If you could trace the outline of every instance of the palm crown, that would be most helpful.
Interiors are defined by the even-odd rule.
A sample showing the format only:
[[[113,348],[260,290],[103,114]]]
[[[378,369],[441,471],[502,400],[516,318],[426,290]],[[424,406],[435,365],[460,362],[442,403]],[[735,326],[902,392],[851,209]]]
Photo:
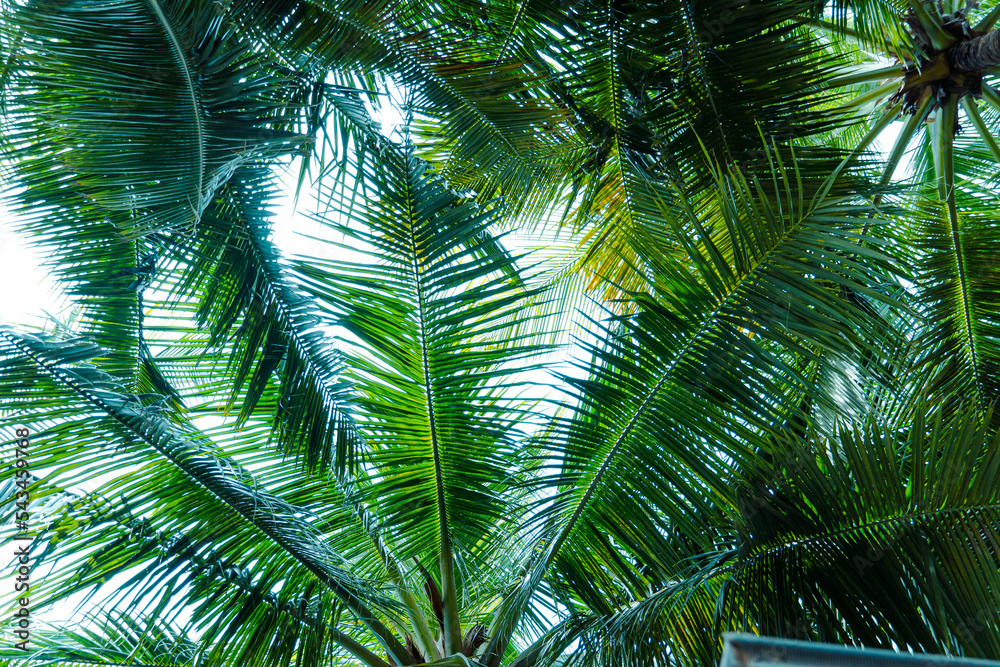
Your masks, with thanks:
[[[83,628],[36,627],[28,655],[47,664],[192,665],[712,665],[724,630],[988,657],[1000,656],[1000,450],[992,405],[998,386],[998,251],[993,190],[1000,153],[1000,97],[989,81],[1000,61],[999,4],[881,0],[655,2],[370,2],[147,0],[37,0],[6,3],[2,31],[5,176],[28,238],[51,252],[50,266],[78,307],[71,331],[0,330],[0,416],[5,427],[31,430],[31,476],[11,472],[2,497],[30,496],[34,559],[54,567],[32,590],[34,604],[90,599]],[[275,166],[292,175],[321,232],[307,255],[285,258],[271,239],[280,187]],[[401,104],[402,131],[384,133],[370,111]],[[573,368],[538,386],[555,353],[572,356]],[[891,126],[899,130],[881,153],[872,149]]]

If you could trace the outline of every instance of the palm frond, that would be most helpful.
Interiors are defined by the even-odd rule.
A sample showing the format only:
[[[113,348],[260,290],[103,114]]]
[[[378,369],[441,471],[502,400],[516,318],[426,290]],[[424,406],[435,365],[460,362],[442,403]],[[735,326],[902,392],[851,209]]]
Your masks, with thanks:
[[[900,646],[922,651],[986,657],[997,652],[993,593],[998,576],[996,479],[998,442],[975,407],[946,418],[941,406],[923,403],[908,431],[889,432],[877,424],[844,426],[834,438],[809,444],[785,442],[762,477],[750,475],[744,492],[761,503],[742,503],[738,545],[739,561],[732,569],[725,615],[728,627],[751,628],[760,633],[875,646]]]
[[[809,384],[801,365],[850,358],[879,338],[872,327],[879,326],[862,303],[893,301],[870,285],[892,280],[889,258],[862,245],[870,241],[857,232],[868,205],[849,198],[829,196],[830,180],[808,183],[814,176],[776,158],[771,183],[734,172],[714,171],[718,188],[703,209],[681,208],[692,232],[686,248],[693,269],[666,260],[656,264],[655,287],[648,294],[636,294],[637,314],[590,323],[597,342],[588,346],[594,361],[586,366],[589,379],[577,381],[579,408],[550,444],[559,468],[538,478],[553,494],[535,520],[545,527],[545,547],[540,547],[522,586],[509,597],[495,627],[497,653],[512,629],[511,625],[550,566],[589,607],[607,613],[633,590],[667,581],[672,563],[689,555],[665,538],[675,529],[688,536],[690,549],[710,551],[711,519],[725,507],[726,471],[749,455],[754,443],[797,408]],[[648,246],[650,260],[656,256],[654,236]],[[807,189],[817,193],[811,203],[803,197]]]
[[[170,230],[192,232],[218,189],[238,167],[265,155],[273,156],[293,150],[305,138],[277,128],[290,122],[277,114],[285,83],[275,75],[273,65],[250,49],[219,13],[218,4],[196,0],[171,3],[110,0],[99,4],[40,0],[22,5],[7,5],[4,21],[5,38],[18,50],[6,83],[19,94],[8,102],[5,118],[5,159],[16,180],[18,201],[32,216],[56,217],[64,228],[77,229],[108,220],[125,239]]]
[[[184,532],[197,550],[212,542],[219,554],[245,564],[264,558],[287,583],[296,577],[298,586],[322,586],[372,632],[397,661],[406,661],[406,652],[370,606],[391,611],[397,603],[345,569],[347,562],[329,548],[303,511],[255,484],[254,476],[234,460],[221,455],[198,434],[166,419],[156,408],[144,405],[140,398],[123,392],[110,375],[82,362],[98,353],[95,346],[15,334],[8,329],[1,332],[5,342],[4,379],[7,405],[18,405],[50,427],[36,439],[35,464],[43,469],[52,465],[57,483],[61,462],[69,450],[76,454],[75,483],[106,473],[107,448],[117,446],[126,466],[102,491],[122,495],[164,528],[187,526]],[[89,588],[146,561],[156,562],[156,550],[143,551],[143,543],[128,538],[104,512],[94,511],[90,522],[82,522],[66,510],[64,530],[57,521],[48,547],[87,563],[45,583],[46,597],[53,600]],[[194,488],[182,481],[194,479]],[[122,548],[132,557],[123,558]]]
[[[155,311],[182,331],[193,323],[177,317],[177,304],[191,302],[197,327],[209,334],[201,342],[227,358],[228,370],[218,369],[214,381],[228,393],[227,410],[239,405],[237,426],[258,411],[272,416],[274,428],[268,438],[280,451],[300,461],[309,473],[333,469],[339,476],[351,473],[362,458],[363,447],[350,413],[351,387],[342,379],[341,356],[327,339],[315,311],[289,280],[288,270],[270,238],[274,184],[268,168],[240,168],[222,188],[202,218],[200,235],[188,241],[177,237],[165,250],[177,265],[163,271],[155,286],[162,291]],[[185,347],[160,337],[161,361],[166,373],[186,374],[199,360],[175,355]]]
[[[347,224],[328,221],[371,258],[367,266],[336,260],[301,262],[297,269],[310,278],[306,286],[355,345],[350,364],[360,393],[358,420],[365,430],[371,465],[369,499],[400,559],[440,564],[445,610],[445,650],[458,640],[457,593],[456,558],[471,558],[477,551],[493,552],[504,535],[507,518],[516,514],[508,468],[519,412],[514,398],[503,398],[513,387],[510,377],[516,364],[522,364],[541,351],[540,346],[497,333],[508,329],[527,293],[511,276],[512,258],[483,243],[497,212],[461,198],[411,152],[390,155],[382,165],[367,166],[362,178],[372,194],[362,207],[355,201],[341,212],[350,217]]]

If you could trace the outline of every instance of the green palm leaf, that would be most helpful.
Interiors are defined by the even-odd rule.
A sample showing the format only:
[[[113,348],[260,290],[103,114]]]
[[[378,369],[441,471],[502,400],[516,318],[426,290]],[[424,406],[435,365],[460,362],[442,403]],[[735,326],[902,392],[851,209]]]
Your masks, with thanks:
[[[275,442],[279,450],[298,459],[308,471],[332,469],[343,476],[353,470],[361,456],[361,441],[349,412],[350,388],[341,378],[341,357],[327,342],[314,309],[292,285],[271,236],[273,184],[269,169],[242,168],[223,186],[203,216],[201,234],[189,241],[177,237],[167,248],[168,256],[178,263],[171,271],[164,271],[156,285],[165,292],[157,304],[157,312],[183,331],[191,325],[172,313],[178,303],[191,302],[199,330],[209,333],[204,343],[218,348],[218,354],[227,358],[228,369],[217,369],[213,380],[219,392],[228,394],[227,409],[239,404],[239,422],[244,422],[257,411],[272,416],[275,430],[266,438]],[[184,346],[163,341],[162,366],[177,375],[189,374],[197,359],[183,353]]]
[[[907,433],[890,433],[875,425],[862,430],[843,428],[837,437],[806,454],[801,445],[786,443],[776,457],[777,466],[766,472],[772,482],[750,482],[746,493],[772,496],[758,506],[745,502],[739,524],[739,563],[733,570],[728,603],[731,627],[752,627],[761,633],[801,634],[850,643],[910,646],[916,650],[984,656],[996,654],[995,637],[985,628],[995,622],[990,615],[993,580],[997,579],[995,474],[997,443],[974,409],[949,421],[926,403]],[[773,577],[767,588],[762,590],[763,577]],[[935,415],[925,422],[922,411]]]
[[[322,585],[385,643],[386,650],[400,659],[406,655],[403,648],[368,606],[373,604],[391,610],[395,603],[344,569],[347,561],[331,550],[301,511],[256,485],[252,474],[233,460],[220,455],[193,433],[175,425],[131,395],[122,393],[112,378],[92,366],[78,363],[96,354],[94,346],[19,336],[5,330],[5,393],[31,398],[43,421],[60,395],[76,396],[75,412],[61,413],[35,449],[36,465],[43,468],[58,462],[68,448],[77,452],[77,479],[102,474],[108,443],[119,443],[127,470],[105,486],[104,492],[124,495],[141,508],[155,501],[158,508],[151,518],[174,531],[192,520],[194,508],[203,508],[200,527],[187,537],[197,544],[208,538],[218,547],[225,543],[224,553],[244,564],[260,558],[272,561],[275,573],[287,580],[295,573],[301,585]],[[89,550],[100,544],[99,555],[78,571],[67,571],[67,581],[49,580],[47,596],[54,599],[91,587],[144,561],[156,561],[156,551],[143,549],[149,544],[131,539],[144,520],[125,531],[96,511],[90,527],[66,511],[64,534],[58,521],[50,528],[57,538],[48,545],[80,560]],[[96,443],[84,462],[80,447],[89,441]],[[104,429],[95,432],[95,415],[104,421]],[[193,480],[197,485],[191,489],[181,480]],[[19,393],[13,386],[27,387]],[[141,573],[133,582],[145,580]]]
[[[501,394],[510,389],[511,364],[522,362],[541,351],[537,345],[496,334],[510,327],[509,319],[527,296],[519,282],[512,279],[512,259],[486,243],[496,212],[463,200],[411,153],[392,153],[384,165],[367,168],[363,176],[373,195],[364,206],[347,211],[358,227],[336,226],[370,253],[371,264],[365,268],[335,260],[302,262],[298,267],[309,279],[307,287],[358,347],[351,360],[360,394],[358,423],[364,428],[373,466],[367,493],[401,561],[416,558],[425,563],[439,562],[443,601],[444,653],[456,652],[461,640],[457,603],[460,583],[455,572],[459,557],[469,562],[497,549],[507,530],[505,518],[516,512],[516,498],[505,492],[514,482],[504,464],[513,453],[514,421],[521,414],[516,403]]]
[[[213,3],[108,2],[101,5],[44,0],[9,9],[4,24],[16,66],[7,75],[8,88],[20,91],[15,100],[9,100],[5,121],[5,157],[13,165],[26,209],[34,215],[58,216],[64,225],[82,225],[108,219],[125,239],[165,230],[193,231],[218,187],[227,181],[237,167],[261,156],[290,152],[303,138],[271,127],[288,121],[275,114],[285,84],[273,75],[273,66],[256,54],[222,20]]]
[[[617,592],[651,585],[681,556],[663,536],[676,529],[707,550],[710,518],[723,506],[713,500],[726,486],[727,459],[738,462],[747,456],[747,447],[797,406],[809,384],[801,364],[833,364],[875,337],[869,313],[843,296],[849,289],[865,299],[890,300],[866,286],[873,271],[888,271],[886,257],[862,248],[856,228],[867,207],[828,195],[828,187],[777,161],[772,183],[746,179],[740,172],[715,172],[718,188],[702,212],[689,207],[678,212],[693,231],[687,248],[694,269],[684,270],[668,260],[660,265],[653,293],[636,296],[639,312],[632,318],[591,323],[598,333],[590,379],[578,381],[580,410],[552,444],[562,468],[539,479],[555,493],[554,500],[536,519],[546,523],[547,543],[530,565],[532,576],[506,600],[510,616],[499,616],[495,628],[498,648],[547,569],[553,566],[590,608],[610,610]],[[634,552],[634,566],[619,557],[619,548]],[[797,198],[810,189],[818,194],[812,202]],[[606,575],[594,574],[597,560]]]

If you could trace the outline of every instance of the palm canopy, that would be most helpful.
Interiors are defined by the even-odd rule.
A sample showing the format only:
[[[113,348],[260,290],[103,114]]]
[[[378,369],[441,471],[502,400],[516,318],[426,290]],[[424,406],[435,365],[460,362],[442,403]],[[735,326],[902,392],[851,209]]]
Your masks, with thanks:
[[[1000,98],[992,87],[998,5],[875,1],[450,3],[152,0],[40,0],[3,6],[3,171],[26,235],[51,253],[50,267],[78,307],[68,334],[0,328],[0,421],[31,432],[30,473],[10,467],[1,498],[31,497],[32,558],[54,567],[31,591],[34,605],[84,600],[87,622],[79,629],[34,627],[30,645],[1,654],[53,664],[162,665],[711,665],[725,629],[992,658],[1000,652],[997,387],[995,183]],[[291,176],[319,231],[307,254],[285,257],[272,239],[282,171]],[[401,131],[384,132],[371,113],[401,104]],[[898,117],[904,123],[882,154],[870,150]],[[512,238],[559,240],[528,254]],[[559,356],[573,358],[572,369],[546,377]],[[4,536],[22,531],[11,515]]]

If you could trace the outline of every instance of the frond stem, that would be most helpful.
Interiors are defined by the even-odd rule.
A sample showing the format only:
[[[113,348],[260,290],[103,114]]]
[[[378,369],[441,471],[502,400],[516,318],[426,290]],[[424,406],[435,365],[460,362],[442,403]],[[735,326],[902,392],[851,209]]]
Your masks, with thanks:
[[[1000,16],[1000,4],[999,4],[993,8],[988,15],[983,18],[975,27],[974,30],[980,34],[988,32],[993,28]]]
[[[494,66],[499,65],[507,48],[512,40],[517,26],[524,12],[529,0],[522,0],[512,21],[511,26],[494,62]]]
[[[418,231],[414,220],[415,214],[412,207],[415,196],[412,180],[411,166],[406,159],[402,162],[407,189],[406,195],[407,209],[406,214],[409,227],[410,250],[412,254],[411,268],[417,300],[418,335],[421,348],[421,358],[426,407],[433,459],[439,532],[440,564],[444,618],[443,648],[446,655],[459,652],[462,641],[457,599],[457,589],[454,568],[454,559],[449,526],[442,465],[433,386],[428,350],[428,334],[426,328],[426,297],[424,293],[423,274],[417,242]]]
[[[876,100],[890,93],[899,86],[898,81],[889,81],[852,99],[844,105],[844,109],[852,109]]]
[[[827,82],[827,87],[832,88],[880,80],[894,77],[898,78],[903,74],[900,65],[893,65],[876,69],[842,74],[833,78]]]
[[[964,109],[981,137],[996,160],[1000,163],[1000,146],[990,132],[982,118],[975,103],[968,97],[968,96],[964,96],[961,101]]]
[[[804,22],[808,25],[811,25],[820,29],[829,34],[848,37],[858,41],[863,41],[862,35],[855,29],[846,26],[841,26],[829,21],[820,19],[815,19]]]
[[[944,50],[954,42],[954,38],[943,30],[937,21],[929,15],[921,0],[908,0],[908,4],[931,40],[935,49]]]
[[[190,100],[195,133],[197,156],[197,178],[195,204],[195,216],[191,224],[196,224],[200,218],[202,212],[205,163],[205,145],[204,130],[194,77],[190,69],[185,49],[183,49],[177,36],[157,0],[146,0],[149,4],[172,46],[177,61],[184,78]]]
[[[954,250],[958,284],[960,291],[967,349],[969,355],[980,405],[984,403],[983,389],[980,382],[978,352],[974,332],[971,297],[969,293],[968,275],[964,250],[962,241],[959,214],[957,210],[953,148],[954,126],[956,121],[958,101],[957,96],[951,95],[945,104],[937,121],[939,127],[936,138],[939,143],[939,149],[941,170],[938,174],[939,197],[946,203],[948,214],[952,244]]]
[[[329,628],[335,642],[351,653],[368,667],[390,667],[389,664],[352,637],[334,628]]]
[[[887,158],[879,183],[879,187],[886,187],[891,181],[892,177],[905,150],[920,124],[925,120],[930,108],[931,96],[926,96],[913,115],[909,118],[900,132]],[[861,231],[863,236],[867,234],[871,225],[871,218],[876,214],[873,210]],[[880,191],[873,199],[873,206],[878,208],[883,196]]]
[[[991,107],[1000,112],[1000,94],[990,85],[984,82],[982,85],[982,89],[983,97]]]

